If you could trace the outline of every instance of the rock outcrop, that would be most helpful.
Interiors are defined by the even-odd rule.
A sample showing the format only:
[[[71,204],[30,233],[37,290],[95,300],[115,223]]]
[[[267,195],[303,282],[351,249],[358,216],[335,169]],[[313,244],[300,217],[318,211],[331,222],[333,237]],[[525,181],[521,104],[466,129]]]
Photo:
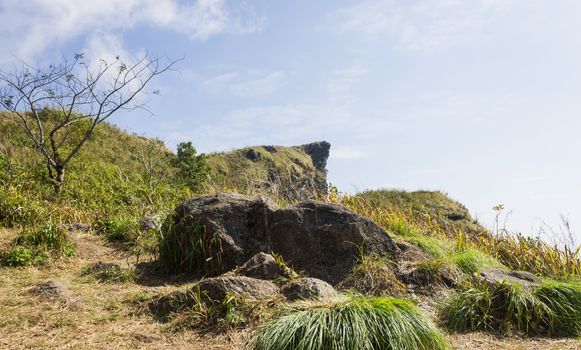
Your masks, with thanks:
[[[328,142],[323,141],[297,146],[256,146],[220,153],[209,154],[206,159],[210,169],[209,187],[232,188],[242,192],[250,191],[268,196],[272,195],[293,201],[312,199],[321,194],[327,193],[327,173],[326,166],[331,146]]]
[[[527,288],[532,288],[539,285],[541,283],[541,279],[530,272],[514,270],[490,269],[481,272],[475,276],[476,279],[490,286],[490,287],[494,287],[498,284],[505,282],[511,284],[516,284],[521,285]]]
[[[332,284],[337,284],[350,273],[362,250],[366,253],[394,259],[398,249],[387,233],[372,221],[340,206],[312,201],[307,201],[288,208],[277,209],[274,205],[265,199],[232,194],[216,194],[218,195],[197,198],[180,205],[176,210],[161,248],[161,258],[169,270],[191,272],[207,275],[218,275],[243,264],[254,255],[261,252],[278,254],[297,271],[304,271],[310,276],[322,279]]]

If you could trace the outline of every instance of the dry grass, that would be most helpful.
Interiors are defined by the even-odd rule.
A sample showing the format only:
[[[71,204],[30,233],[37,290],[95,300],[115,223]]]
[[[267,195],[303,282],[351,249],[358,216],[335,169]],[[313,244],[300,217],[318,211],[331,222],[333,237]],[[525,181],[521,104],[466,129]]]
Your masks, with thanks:
[[[362,198],[332,193],[320,199],[328,202],[342,205],[360,214],[373,220],[388,231],[407,240],[425,235],[447,240],[451,243],[463,249],[471,249],[478,250],[491,256],[507,267],[518,270],[525,270],[540,275],[560,278],[581,276],[581,245],[577,248],[559,247],[520,235],[494,235],[486,231],[475,234],[468,234],[458,229],[450,229],[440,224],[438,220],[425,215],[421,216],[416,214],[412,209],[403,210],[395,205],[380,207],[371,205],[368,201]]]
[[[458,350],[494,349],[497,350],[530,350],[534,349],[553,350],[577,350],[581,349],[581,340],[571,339],[528,338],[499,337],[484,333],[467,333],[465,334],[454,334],[449,337],[450,341],[454,344],[454,348]]]
[[[192,331],[185,331],[174,334],[165,331],[166,326],[155,321],[148,312],[141,309],[141,301],[155,294],[173,291],[177,286],[147,287],[133,283],[125,284],[101,284],[81,276],[82,266],[91,261],[99,260],[124,259],[112,249],[102,246],[89,251],[88,246],[100,243],[85,240],[81,237],[84,242],[84,250],[92,252],[87,256],[80,256],[54,264],[46,268],[0,268],[0,348],[19,349],[41,348],[60,349],[158,349],[162,348],[215,349],[230,349],[240,344],[245,337],[243,332],[233,332],[217,336],[203,336]],[[48,280],[60,280],[67,284],[73,300],[69,303],[39,298],[28,293],[28,289],[39,282]],[[5,231],[1,231],[2,241],[9,234]]]

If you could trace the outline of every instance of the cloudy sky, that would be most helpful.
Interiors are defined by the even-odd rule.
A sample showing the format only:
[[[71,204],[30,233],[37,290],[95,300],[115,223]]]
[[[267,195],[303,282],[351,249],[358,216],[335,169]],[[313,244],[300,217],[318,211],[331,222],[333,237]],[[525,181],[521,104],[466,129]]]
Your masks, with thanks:
[[[208,152],[258,144],[294,145],[323,139],[332,143],[332,154],[329,164],[329,179],[344,191],[353,192],[369,188],[440,189],[463,203],[485,224],[492,225],[492,206],[502,203],[512,214],[508,221],[511,228],[528,233],[537,231],[543,221],[558,231],[562,213],[581,234],[581,137],[581,2],[573,0],[329,0],[325,1],[115,0],[86,1],[64,0],[0,0],[0,68],[13,68],[17,58],[44,66],[62,56],[82,52],[94,60],[120,55],[129,60],[147,51],[176,58],[182,58],[177,71],[168,73],[153,84],[162,92],[149,103],[153,116],[139,111],[117,117],[114,122],[127,130],[161,138],[171,147],[184,140],[191,140],[201,151]]]

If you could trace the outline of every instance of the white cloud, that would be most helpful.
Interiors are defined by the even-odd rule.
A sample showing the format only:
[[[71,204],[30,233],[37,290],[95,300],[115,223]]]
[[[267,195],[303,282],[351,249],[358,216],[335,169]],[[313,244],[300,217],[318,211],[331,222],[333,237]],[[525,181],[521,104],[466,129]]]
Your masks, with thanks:
[[[219,93],[226,91],[237,96],[246,97],[261,97],[270,95],[276,92],[284,83],[287,76],[283,71],[274,71],[265,73],[250,73],[244,74],[236,72],[223,73],[204,81],[204,85],[211,91],[215,93]],[[249,75],[253,77],[245,77]]]
[[[349,160],[365,158],[369,156],[369,153],[357,148],[346,146],[337,146],[339,147],[334,147],[331,155],[332,159]]]
[[[342,8],[333,12],[329,17],[329,24],[331,28],[341,33],[358,33],[369,37],[386,36],[391,37],[396,43],[398,47],[408,50],[427,51],[455,46],[467,42],[475,35],[483,31],[500,15],[518,0],[476,0],[472,1],[458,0],[423,0],[407,1],[385,0],[371,0],[360,2],[353,6]]]
[[[99,32],[120,34],[124,30],[137,25],[150,25],[175,31],[186,35],[195,40],[205,40],[222,32],[252,32],[261,28],[261,21],[255,18],[242,18],[242,15],[253,15],[247,10],[241,15],[227,6],[223,0],[198,0],[186,4],[177,0],[111,0],[89,1],[65,0],[0,0],[0,43],[5,54],[0,56],[0,61],[8,59],[6,53],[27,60],[32,59],[49,48],[61,45],[72,39]]]
[[[346,95],[349,95],[352,91],[352,89],[361,79],[368,71],[362,65],[354,64],[349,67],[344,69],[338,70],[332,73],[331,79],[327,83],[327,91],[329,95],[335,98],[342,98]]]

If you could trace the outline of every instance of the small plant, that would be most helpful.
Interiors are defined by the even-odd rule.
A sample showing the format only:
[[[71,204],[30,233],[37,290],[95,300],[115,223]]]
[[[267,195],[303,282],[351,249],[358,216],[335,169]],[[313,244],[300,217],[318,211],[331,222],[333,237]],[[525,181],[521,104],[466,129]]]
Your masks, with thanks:
[[[400,350],[409,349],[430,350],[449,349],[446,340],[434,324],[411,302],[393,298],[351,296],[345,299],[315,304],[309,303],[299,303],[283,311],[282,314],[261,326],[256,330],[250,343],[250,347],[255,350],[300,350],[383,349]]]
[[[25,230],[20,235],[7,250],[2,253],[0,260],[3,265],[15,267],[21,266],[38,265],[42,265],[47,263],[51,260],[73,255],[75,251],[73,244],[71,240],[64,229],[51,225],[47,225],[37,230]]]
[[[3,265],[7,266],[16,267],[31,265],[34,259],[34,254],[32,250],[28,248],[20,246],[12,246],[3,252],[1,260]]]
[[[555,317],[552,329],[552,333],[556,335],[581,335],[581,283],[577,282],[567,282],[547,281],[535,290],[535,294],[538,299],[549,307],[554,313]]]
[[[460,270],[466,274],[471,275],[478,273],[487,268],[499,268],[504,267],[499,262],[487,254],[475,249],[468,249],[458,252],[457,250],[451,258],[451,260]]]
[[[163,314],[159,315],[163,321],[169,321],[168,330],[174,332],[186,329],[193,329],[222,331],[247,325],[250,322],[258,317],[260,305],[248,303],[238,295],[227,293],[224,299],[220,302],[210,302],[202,291],[197,286],[193,289],[185,292],[175,292],[159,299],[155,305],[163,305]],[[163,300],[160,304],[159,300]]]

